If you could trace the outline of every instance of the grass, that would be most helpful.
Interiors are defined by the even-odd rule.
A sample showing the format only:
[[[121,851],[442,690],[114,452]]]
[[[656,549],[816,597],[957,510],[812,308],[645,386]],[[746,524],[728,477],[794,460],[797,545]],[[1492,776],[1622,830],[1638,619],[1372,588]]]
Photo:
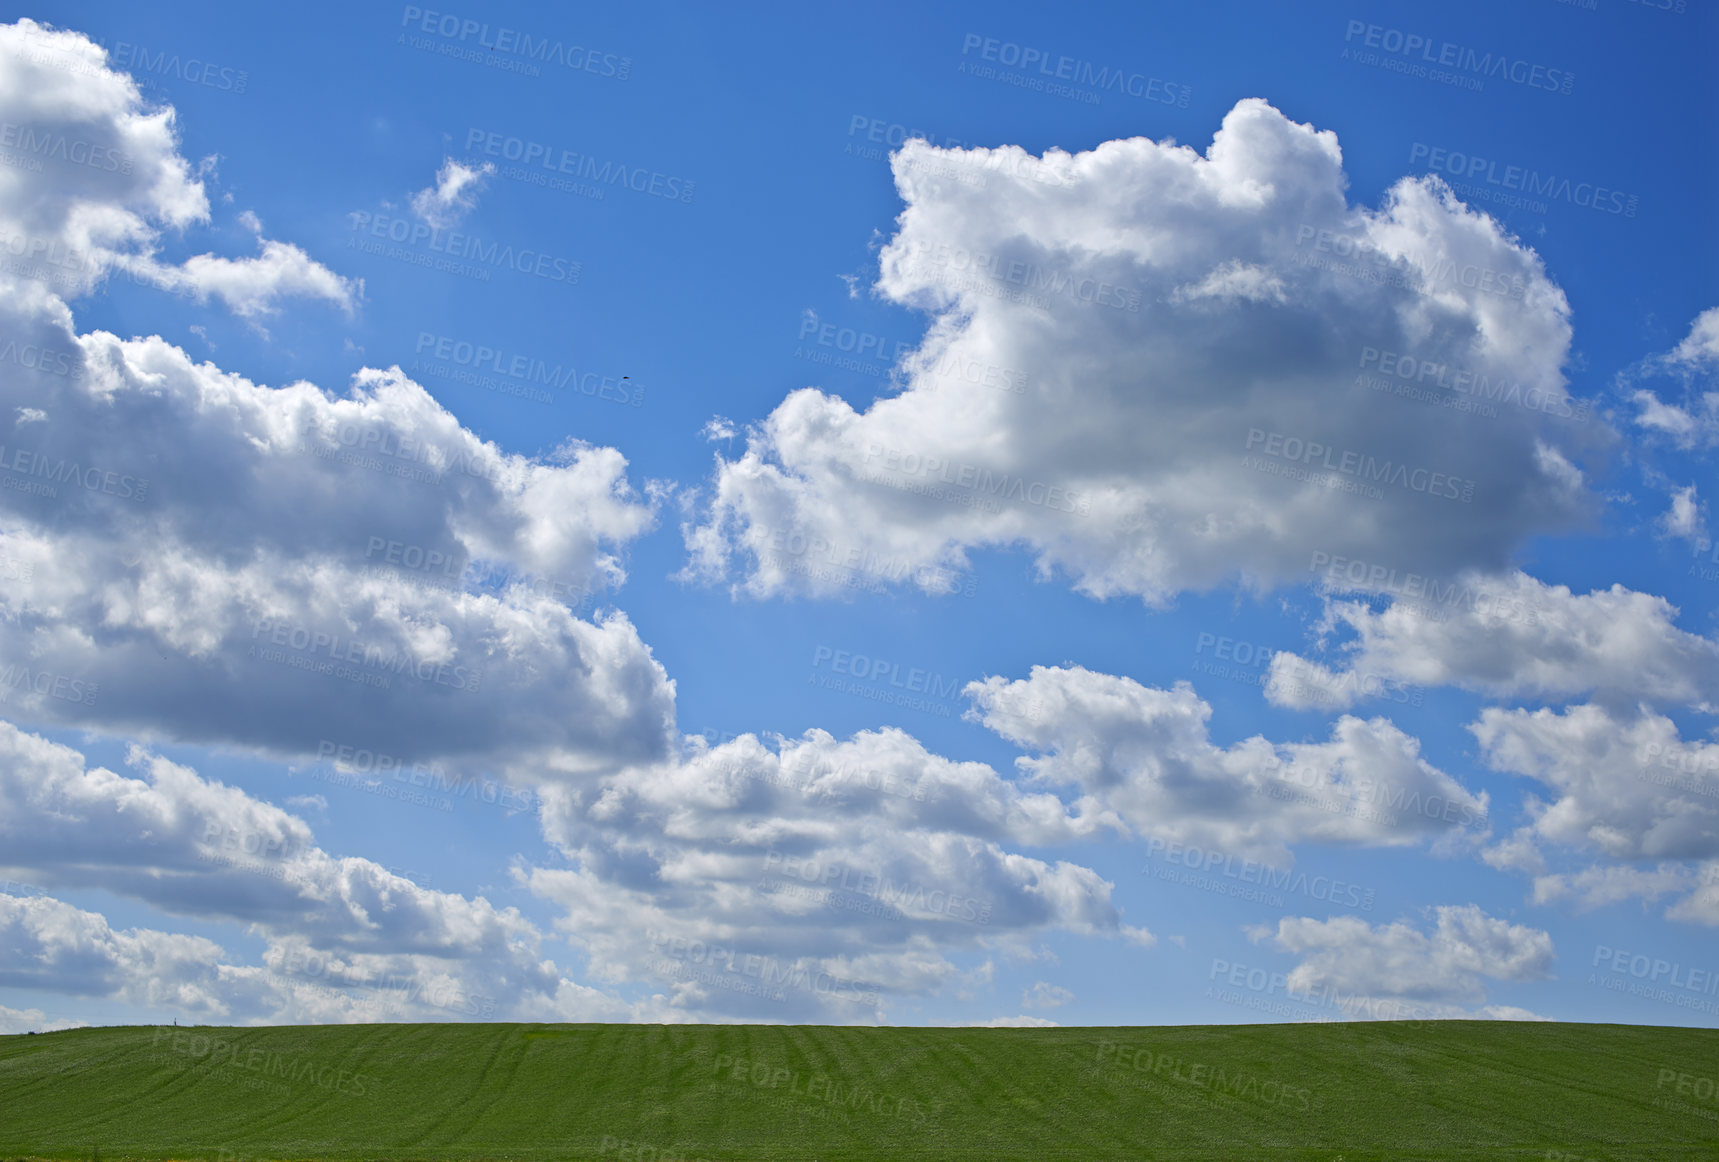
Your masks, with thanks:
[[[0,1037],[0,1158],[133,1159],[523,1160],[828,1159],[1253,1159],[1361,1162],[1445,1159],[1719,1159],[1719,1030],[1499,1022],[1374,1023],[1134,1028],[946,1029],[799,1026],[428,1024],[246,1028],[119,1027]]]

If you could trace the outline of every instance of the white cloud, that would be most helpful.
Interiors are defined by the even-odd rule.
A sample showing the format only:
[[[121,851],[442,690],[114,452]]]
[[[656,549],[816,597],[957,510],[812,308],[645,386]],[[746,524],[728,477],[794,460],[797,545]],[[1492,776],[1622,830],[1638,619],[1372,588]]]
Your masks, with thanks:
[[[1705,506],[1698,498],[1696,485],[1692,483],[1673,492],[1670,507],[1656,522],[1657,531],[1664,537],[1686,541],[1697,551],[1707,547],[1708,541],[1705,531]]]
[[[259,257],[234,259],[206,254],[189,258],[181,266],[167,266],[145,258],[127,260],[123,265],[165,289],[190,291],[202,303],[212,295],[222,300],[237,316],[252,319],[277,313],[279,300],[284,297],[320,298],[343,309],[350,316],[363,296],[363,282],[336,275],[295,245],[259,238]]]
[[[1518,871],[1536,875],[1544,874],[1547,866],[1545,859],[1534,840],[1534,831],[1532,827],[1519,827],[1510,837],[1482,850],[1481,857],[1486,864],[1501,871]]]
[[[997,947],[1023,954],[1037,935],[1053,930],[1142,941],[1150,935],[1122,924],[1108,882],[1086,867],[1019,854],[1011,847],[1068,843],[1110,828],[1107,819],[1068,812],[1054,795],[1024,792],[983,764],[941,758],[898,729],[886,728],[839,741],[821,730],[766,745],[750,734],[711,749],[695,735],[682,762],[629,771],[589,788],[555,788],[545,793],[544,831],[576,866],[522,868],[521,880],[563,912],[556,926],[587,952],[594,981],[654,983],[673,1011],[763,1019],[876,1019],[890,999],[965,987],[961,958],[978,959]]]
[[[542,934],[514,908],[417,886],[366,858],[335,855],[316,845],[310,826],[286,811],[134,746],[129,757],[133,778],[86,765],[80,753],[0,722],[0,866],[53,890],[97,889],[142,901],[162,913],[241,925],[267,942],[260,964],[237,965],[212,941],[153,930],[114,933],[102,917],[52,899],[2,897],[18,948],[8,983],[242,1020],[375,1020],[403,1013],[430,1018],[461,1016],[621,1016],[631,1011],[619,999],[568,982],[542,953]]]
[[[1535,904],[1545,904],[1568,899],[1574,901],[1579,910],[1586,911],[1637,898],[1651,901],[1667,894],[1684,891],[1693,886],[1694,872],[1688,867],[1662,863],[1655,869],[1641,869],[1624,866],[1592,866],[1573,874],[1558,874],[1539,876],[1534,881],[1532,900]]]
[[[1476,1016],[1503,1019],[1535,1019],[1533,1014],[1508,1006],[1486,1006],[1486,980],[1520,982],[1550,979],[1555,950],[1548,933],[1493,917],[1474,904],[1430,908],[1435,926],[1426,932],[1403,920],[1373,925],[1358,917],[1342,916],[1322,921],[1304,917],[1283,918],[1274,930],[1256,930],[1256,936],[1269,939],[1277,948],[1302,958],[1288,976],[1290,994],[1340,998],[1342,1006],[1362,1011],[1392,1009],[1376,1002],[1409,1002],[1416,1010],[1434,1018]]]
[[[1197,284],[1178,287],[1171,292],[1170,302],[1180,304],[1199,299],[1225,300],[1224,306],[1234,305],[1234,301],[1271,303],[1282,307],[1287,302],[1283,280],[1266,267],[1246,263],[1233,259],[1215,268]]]
[[[1510,841],[1484,853],[1489,865],[1534,875],[1532,901],[1538,904],[1568,901],[1583,911],[1636,898],[1648,901],[1678,894],[1664,914],[1673,920],[1719,927],[1719,743],[1683,739],[1674,721],[1643,708],[1632,714],[1616,714],[1598,705],[1577,705],[1561,711],[1489,708],[1468,728],[1480,743],[1483,759],[1491,768],[1535,779],[1550,795],[1528,795],[1524,806],[1530,820]],[[1581,856],[1599,856],[1617,863],[1589,865],[1575,872],[1549,873],[1538,845],[1556,845]],[[1657,861],[1653,867],[1630,866],[1632,861]]]
[[[324,740],[381,751],[397,759],[492,760],[505,776],[549,780],[660,757],[672,737],[673,688],[623,614],[580,619],[571,608],[622,582],[625,545],[653,525],[655,503],[631,489],[620,453],[572,440],[542,458],[509,455],[473,434],[399,370],[361,370],[343,397],[304,382],[271,388],[192,357],[162,339],[78,333],[65,301],[124,271],[227,303],[246,317],[268,313],[282,294],[308,294],[351,306],[357,290],[291,245],[260,238],[258,259],[196,257],[175,268],[158,261],[159,234],[208,221],[206,193],[178,150],[172,108],[148,111],[130,79],[103,66],[103,52],[83,38],[25,22],[0,28],[0,117],[27,130],[44,172],[21,167],[0,191],[0,230],[17,253],[48,245],[55,261],[9,263],[0,279],[0,337],[53,354],[0,376],[0,437],[15,470],[0,500],[0,552],[21,564],[0,581],[0,692],[11,717],[158,738],[241,745],[286,758],[315,753]],[[58,160],[66,141],[113,166]]]
[[[1280,866],[1291,861],[1289,845],[1307,841],[1369,846],[1405,846],[1426,839],[1458,840],[1469,826],[1483,825],[1489,804],[1420,757],[1418,742],[1381,717],[1366,721],[1346,715],[1333,725],[1329,742],[1275,744],[1258,735],[1225,748],[1212,743],[1207,730],[1211,709],[1185,682],[1168,691],[1080,668],[1035,667],[1025,681],[994,677],[967,686],[976,720],[1037,755],[1016,760],[1022,771],[1041,784],[1075,786],[1083,793],[1076,807],[1097,818],[1114,814],[1139,833],[1218,848],[1241,858],[1259,858]]]
[[[1039,980],[1023,993],[1022,1008],[1052,1009],[1067,1004],[1076,998],[1073,992],[1061,986]]]
[[[14,665],[1,679],[13,718],[184,740],[241,744],[286,757],[314,753],[323,739],[384,751],[402,760],[480,756],[551,779],[660,756],[670,740],[674,690],[623,614],[581,620],[570,609],[585,593],[621,583],[623,546],[653,524],[653,506],[631,490],[620,453],[572,441],[542,460],[506,454],[471,433],[399,371],[362,370],[343,399],[303,382],[272,388],[200,362],[158,337],[124,340],[103,332],[78,335],[63,297],[89,292],[114,271],[133,270],[226,299],[243,313],[266,311],[282,292],[338,295],[339,279],[292,247],[262,239],[260,260],[196,258],[171,271],[155,258],[160,234],[207,221],[207,197],[177,148],[172,109],[147,111],[131,79],[105,68],[101,50],[74,33],[45,32],[31,22],[0,28],[0,117],[28,129],[44,170],[19,169],[0,193],[0,230],[18,246],[52,246],[55,262],[9,264],[0,277],[0,335],[54,354],[0,377],[0,437],[23,485],[0,496],[0,552],[25,565],[0,580],[0,654]],[[113,161],[112,167],[58,159],[64,153]]]
[[[1452,685],[1501,697],[1566,698],[1588,694],[1608,703],[1632,706],[1637,700],[1705,706],[1719,689],[1719,643],[1675,627],[1678,609],[1663,598],[1630,590],[1619,584],[1583,596],[1517,572],[1499,580],[1465,577],[1452,588],[1456,601],[1395,598],[1382,612],[1363,602],[1331,601],[1326,628],[1339,624],[1355,632],[1337,668],[1287,652],[1274,656],[1266,695],[1275,704],[1299,708],[1348,706],[1366,692],[1368,682],[1391,681],[1427,686]]]
[[[1031,157],[1016,147],[946,152],[912,140],[894,158],[897,185],[906,206],[881,257],[877,294],[933,315],[925,344],[904,362],[905,389],[861,411],[813,387],[794,392],[750,431],[744,455],[719,462],[706,514],[688,530],[691,575],[712,579],[744,573],[738,587],[753,595],[838,588],[772,553],[772,538],[787,529],[842,553],[898,563],[934,590],[976,547],[1017,546],[1036,554],[1042,575],[1061,570],[1089,595],[1139,594],[1155,601],[1238,577],[1261,586],[1303,578],[1311,551],[1366,557],[1432,575],[1503,568],[1525,535],[1566,526],[1590,506],[1577,460],[1609,434],[1507,402],[1488,418],[1396,397],[1357,381],[1385,353],[1519,387],[1523,398],[1564,397],[1569,308],[1538,259],[1487,217],[1463,207],[1436,178],[1400,180],[1378,211],[1348,205],[1336,136],[1291,122],[1261,100],[1245,100],[1228,114],[1208,153],[1139,138],[1106,142],[1092,152]],[[1333,476],[1354,485],[1367,457],[1384,469],[1377,498],[1283,478],[1315,444],[1329,450]],[[943,158],[959,163],[1007,159],[980,188],[934,176]]]
[[[0,551],[32,567],[0,579],[0,657],[95,687],[82,700],[15,692],[8,709],[23,721],[57,722],[200,741],[241,743],[287,757],[315,753],[322,739],[374,748],[405,760],[482,755],[541,779],[653,757],[667,749],[674,689],[622,613],[582,621],[571,609],[588,592],[623,582],[619,549],[653,524],[653,508],[630,488],[619,452],[572,442],[544,461],[506,454],[471,433],[399,370],[360,372],[346,398],[332,398],[306,382],[273,389],[193,360],[159,338],[123,341],[101,332],[76,338],[45,322],[46,345],[73,352],[77,376],[0,377],[0,394],[44,404],[56,423],[7,432],[0,409],[0,444],[25,450],[59,495],[0,494]]]
[[[21,1010],[0,1006],[0,1035],[19,1034],[33,1032],[46,1032],[72,1028],[87,1027],[87,1022],[79,1020],[49,1019],[43,1011],[38,1009]]]
[[[115,269],[170,289],[182,289],[204,300],[212,293],[245,317],[272,313],[278,298],[289,295],[324,299],[350,312],[361,292],[361,284],[336,275],[291,245],[259,238],[261,256],[235,260],[204,253],[177,267],[157,260],[163,228],[179,233],[209,221],[210,209],[202,178],[212,167],[193,169],[179,153],[174,108],[148,106],[131,77],[108,66],[105,51],[82,35],[23,20],[0,27],[0,118],[20,128],[17,152],[34,155],[41,165],[14,167],[0,196],[0,230],[11,253],[28,257],[20,266],[40,271],[35,279],[14,270],[6,282],[25,308],[46,306],[48,292],[65,299],[92,291]]]
[[[1669,360],[1686,366],[1699,368],[1719,367],[1719,306],[1702,312],[1693,322],[1689,333],[1669,355]]]
[[[1719,860],[1710,860],[1699,866],[1697,887],[1690,895],[1675,903],[1667,912],[1667,919],[1700,924],[1712,927],[1719,927]]]
[[[502,1014],[522,1020],[616,1020],[635,1015],[630,1007],[553,975],[553,966],[546,962],[529,973],[481,972],[433,956],[321,953],[294,939],[272,941],[262,964],[239,963],[214,940],[140,927],[117,930],[101,915],[49,897],[20,898],[0,895],[0,983],[36,991],[114,1000],[142,1008],[240,1024],[371,1022],[393,1019],[431,1020]]]
[[[1109,883],[1081,865],[1039,859],[1012,849],[1139,833],[1197,842],[1282,865],[1296,842],[1405,847],[1430,838],[1453,850],[1475,841],[1489,804],[1420,758],[1418,744],[1384,720],[1342,719],[1326,743],[1273,744],[1258,736],[1221,749],[1206,734],[1210,709],[1185,685],[1167,692],[1089,670],[1037,668],[1022,682],[993,678],[968,685],[976,720],[1035,754],[1016,760],[1028,780],[1007,781],[986,764],[942,758],[899,729],[864,731],[843,742],[820,730],[767,743],[748,735],[713,748],[691,735],[683,758],[545,792],[544,833],[574,865],[567,868],[521,866],[520,881],[560,910],[557,928],[587,953],[590,975],[599,983],[656,981],[668,1011],[764,1019],[881,1019],[892,997],[968,991],[974,962],[998,950],[1025,959],[1048,931],[1113,937],[1140,948],[1157,943],[1149,929],[1123,922]],[[820,993],[803,980],[821,973],[845,987]],[[1067,785],[1080,792],[1071,805],[1048,789]]]
[[[1535,779],[1553,794],[1549,802],[1532,796],[1526,805],[1534,835],[1543,841],[1619,860],[1682,860],[1719,858],[1719,744],[1683,740],[1671,719],[1646,711],[1624,717],[1592,703],[1557,711],[1487,708],[1469,728],[1480,744],[1483,759],[1491,768]]]
[[[0,895],[0,980],[12,987],[93,997],[110,997],[143,1007],[162,1008],[213,1017],[230,1016],[229,966],[220,963],[226,953],[208,939],[139,928],[116,932],[102,916],[47,897],[20,898]]]
[[[486,162],[479,166],[467,166],[450,157],[446,159],[437,174],[435,184],[413,194],[410,201],[413,211],[429,225],[438,230],[450,229],[459,224],[465,214],[474,209],[487,177],[497,172],[494,163]]]
[[[1699,389],[1698,384],[1719,368],[1719,307],[1705,310],[1695,319],[1687,336],[1672,351],[1643,361],[1642,370],[1648,374],[1668,374],[1682,380],[1682,400],[1675,403],[1665,402],[1656,392],[1643,388],[1634,390],[1629,397],[1637,405],[1636,425],[1670,438],[1678,447],[1686,449],[1710,447],[1719,441],[1719,391]]]

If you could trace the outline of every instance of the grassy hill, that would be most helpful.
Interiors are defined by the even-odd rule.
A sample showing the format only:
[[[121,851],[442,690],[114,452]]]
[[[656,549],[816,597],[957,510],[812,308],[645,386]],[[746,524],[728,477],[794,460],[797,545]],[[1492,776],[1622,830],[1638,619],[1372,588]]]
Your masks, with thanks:
[[[1438,1022],[991,1030],[782,1026],[438,1024],[248,1028],[118,1027],[0,1038],[0,1158],[47,1158],[263,1160],[611,1159],[634,1162],[710,1159],[1286,1159],[1352,1162],[1423,1159],[1719,1159],[1719,1031],[1603,1025]]]

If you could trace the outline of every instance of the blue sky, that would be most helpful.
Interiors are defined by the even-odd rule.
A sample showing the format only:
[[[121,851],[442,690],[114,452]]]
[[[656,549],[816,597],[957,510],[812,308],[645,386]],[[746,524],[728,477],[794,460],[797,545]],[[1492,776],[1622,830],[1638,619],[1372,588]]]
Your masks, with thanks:
[[[0,350],[8,487],[0,496],[8,766],[0,844],[0,1030],[84,1023],[465,1019],[1127,1024],[1466,1015],[1711,1026],[1719,1012],[1719,746],[1712,453],[1719,439],[1709,10],[1517,0],[1512,4],[883,9],[863,15],[669,6],[567,15],[551,7],[151,11],[101,3],[13,12],[0,51],[8,342],[65,356],[49,367]],[[17,485],[67,464],[99,468],[97,487],[41,496]]]

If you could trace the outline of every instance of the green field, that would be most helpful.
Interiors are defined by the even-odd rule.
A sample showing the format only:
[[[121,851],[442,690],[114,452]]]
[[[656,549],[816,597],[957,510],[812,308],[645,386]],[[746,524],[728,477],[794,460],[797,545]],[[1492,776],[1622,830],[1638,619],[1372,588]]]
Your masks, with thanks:
[[[1719,1031],[1578,1024],[1435,1022],[1131,1028],[945,1029],[804,1026],[423,1024],[355,1026],[104,1028],[0,1037],[0,1158],[261,1159],[613,1159],[654,1162],[676,1159],[1341,1159],[1719,1159]]]

